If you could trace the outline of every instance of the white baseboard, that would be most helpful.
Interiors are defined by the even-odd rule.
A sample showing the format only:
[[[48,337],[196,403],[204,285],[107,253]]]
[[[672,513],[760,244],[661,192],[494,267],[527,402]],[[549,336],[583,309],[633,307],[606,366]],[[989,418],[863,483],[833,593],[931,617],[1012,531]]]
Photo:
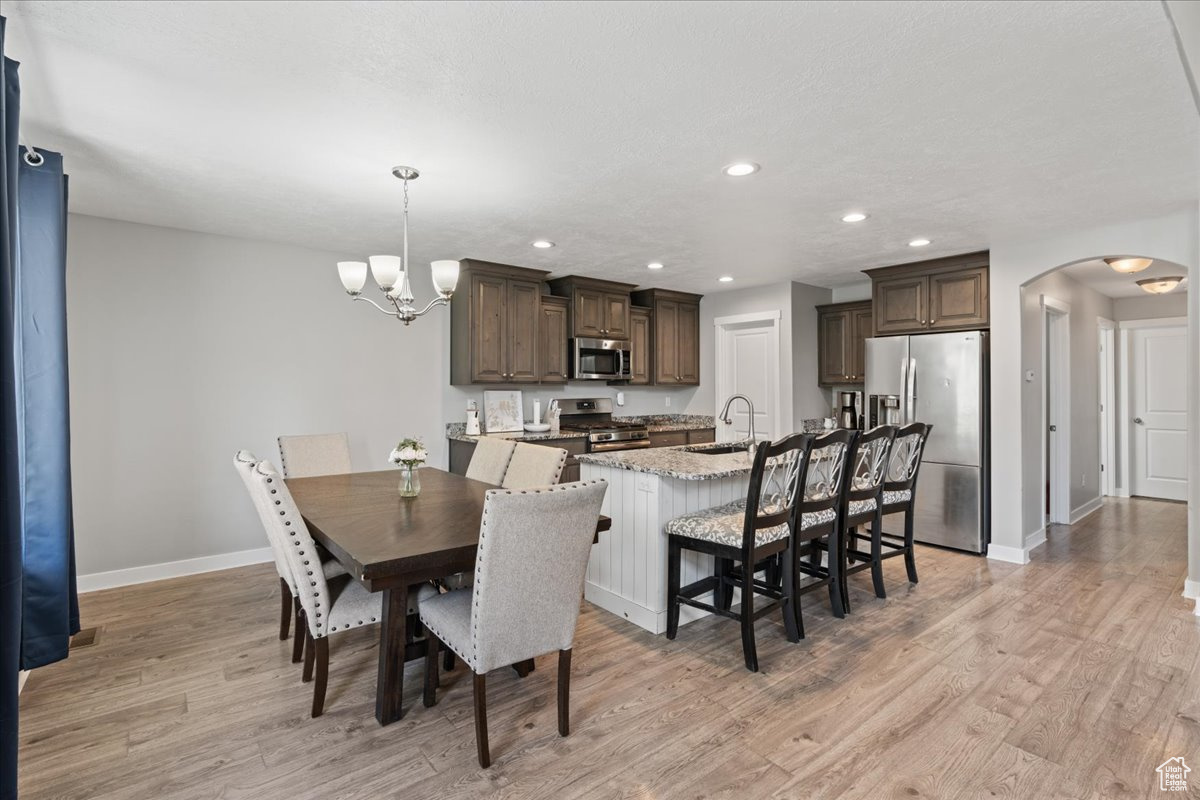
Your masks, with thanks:
[[[1109,495],[1114,497],[1123,498],[1129,498],[1130,496],[1129,491],[1124,488],[1117,488]]]
[[[1074,525],[1087,516],[1093,513],[1101,508],[1103,503],[1103,497],[1097,496],[1073,510],[1070,515],[1070,524]]]
[[[273,561],[273,554],[270,546],[248,550],[142,566],[78,576],[77,582],[78,592],[83,593],[225,569]]]
[[[1200,599],[1200,581],[1194,581],[1190,579],[1185,579],[1185,584],[1182,596],[1188,599]]]
[[[988,559],[1017,564],[1025,564],[1029,562],[1028,549],[997,545],[993,543],[988,545],[987,557]]]
[[[1027,556],[1035,549],[1046,542],[1046,529],[1044,526],[1027,535],[1024,544],[1024,550]]]
[[[585,582],[585,599],[597,606],[642,628],[656,634],[660,634],[666,631],[667,612],[653,610],[589,582]],[[709,615],[706,611],[681,604],[679,623],[682,626]],[[696,598],[702,602],[712,603],[711,592]],[[740,592],[735,588],[732,603],[737,604],[740,598]]]
[[[28,671],[20,670],[18,677],[18,694],[20,694],[27,680],[29,673]]]

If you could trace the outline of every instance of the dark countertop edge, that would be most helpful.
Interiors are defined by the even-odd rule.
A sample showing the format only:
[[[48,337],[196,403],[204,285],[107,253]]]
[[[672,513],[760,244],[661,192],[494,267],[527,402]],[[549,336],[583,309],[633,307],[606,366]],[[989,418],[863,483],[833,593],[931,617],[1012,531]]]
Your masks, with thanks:
[[[715,429],[715,419],[701,415],[690,415],[693,419],[647,423],[647,430],[653,433]],[[562,439],[584,438],[588,435],[583,432],[560,431],[558,434],[522,432],[513,431],[494,434],[515,441],[540,441]],[[464,423],[447,423],[447,439],[468,442],[474,442],[487,433],[474,436],[450,429],[457,427],[461,429]],[[613,417],[617,420],[642,420],[655,415],[642,415],[644,416]]]

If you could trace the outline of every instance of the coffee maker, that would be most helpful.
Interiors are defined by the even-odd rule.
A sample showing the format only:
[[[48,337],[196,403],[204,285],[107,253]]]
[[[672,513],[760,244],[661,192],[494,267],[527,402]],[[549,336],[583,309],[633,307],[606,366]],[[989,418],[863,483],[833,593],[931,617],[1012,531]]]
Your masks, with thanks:
[[[836,395],[837,399],[837,424],[838,428],[861,429],[863,420],[862,397],[862,391],[838,391]]]

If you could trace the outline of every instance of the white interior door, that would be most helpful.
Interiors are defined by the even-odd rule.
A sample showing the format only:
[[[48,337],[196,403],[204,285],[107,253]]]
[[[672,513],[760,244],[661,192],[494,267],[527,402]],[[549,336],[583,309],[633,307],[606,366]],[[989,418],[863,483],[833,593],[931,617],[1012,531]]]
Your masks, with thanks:
[[[779,320],[777,312],[773,315],[749,315],[715,320],[716,327],[717,387],[716,410],[720,411],[730,396],[741,393],[753,402],[755,437],[759,440],[773,440],[779,436]],[[724,442],[748,438],[750,426],[749,410],[745,402],[737,400],[730,409],[731,425],[717,419],[718,438]]]
[[[1131,493],[1135,495],[1184,501],[1187,496],[1187,456],[1186,435],[1187,413],[1187,352],[1186,327],[1166,327],[1138,328],[1130,331],[1130,379],[1132,447]]]

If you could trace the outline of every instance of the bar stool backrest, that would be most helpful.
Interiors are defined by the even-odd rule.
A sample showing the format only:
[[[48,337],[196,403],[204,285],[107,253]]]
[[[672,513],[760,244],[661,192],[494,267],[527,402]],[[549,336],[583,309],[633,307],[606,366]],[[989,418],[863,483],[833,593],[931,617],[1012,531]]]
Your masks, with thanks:
[[[882,503],[882,495],[888,470],[891,447],[897,432],[896,426],[882,425],[860,434],[851,455],[853,465],[850,482],[846,494],[849,503],[874,499],[878,503]]]
[[[860,432],[853,430],[843,429],[820,435],[813,440],[805,477],[804,499],[799,508],[801,514],[814,514],[829,510],[837,510],[844,502],[848,484],[847,476],[851,473],[847,466]]]
[[[925,445],[933,426],[929,424],[917,422],[903,427],[897,431],[891,450],[888,471],[884,486],[886,492],[912,491],[915,495],[916,483]]]

